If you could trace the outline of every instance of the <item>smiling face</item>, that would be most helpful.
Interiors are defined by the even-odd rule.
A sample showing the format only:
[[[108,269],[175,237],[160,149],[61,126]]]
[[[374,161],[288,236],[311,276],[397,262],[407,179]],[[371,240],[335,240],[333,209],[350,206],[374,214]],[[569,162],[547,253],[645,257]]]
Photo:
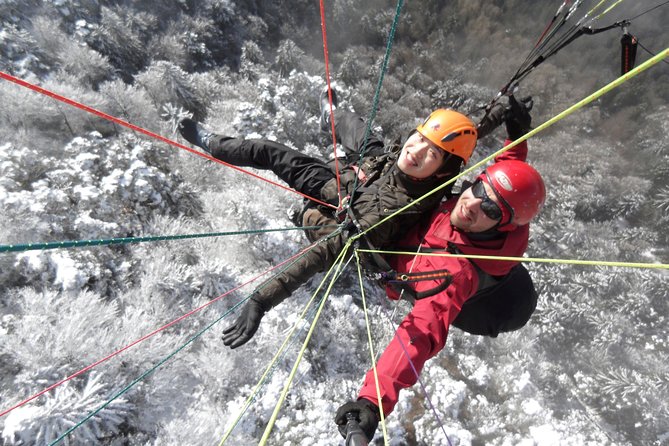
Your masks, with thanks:
[[[473,188],[471,187],[465,190],[460,196],[455,206],[451,212],[450,219],[451,223],[457,228],[466,232],[483,232],[492,228],[497,225],[500,219],[492,219],[484,212],[481,205],[485,199],[489,200],[495,203],[498,207],[502,206],[492,188],[485,182],[480,183],[484,188],[486,197],[476,197],[473,192]]]
[[[445,157],[446,153],[418,132],[414,132],[406,141],[397,162],[400,170],[407,175],[417,179],[425,179],[435,174],[441,167]]]

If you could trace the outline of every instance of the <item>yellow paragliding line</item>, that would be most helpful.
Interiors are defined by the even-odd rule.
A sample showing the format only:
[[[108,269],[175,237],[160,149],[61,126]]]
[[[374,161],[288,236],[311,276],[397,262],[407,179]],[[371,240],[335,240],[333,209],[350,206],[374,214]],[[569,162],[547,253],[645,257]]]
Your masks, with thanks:
[[[601,13],[592,20],[596,20],[600,18],[606,14],[611,10],[617,6],[618,4],[622,3],[623,0],[618,0],[613,4],[611,5]]]
[[[328,296],[342,268],[346,256],[351,246],[352,242],[350,239],[343,248],[333,266],[336,272],[331,280],[319,306],[295,363],[286,381],[285,385],[262,437],[258,445],[265,445],[278,416],[281,406],[285,400],[293,380],[297,372],[297,369],[306,349],[325,304]]]
[[[501,154],[507,151],[559,121],[565,118],[615,88],[663,60],[669,56],[669,47],[627,73],[619,77],[610,83],[565,110],[501,149],[493,153],[465,170],[458,175],[414,201],[396,211],[364,231],[353,236],[349,239],[353,241],[363,236],[368,232],[415,205],[427,197],[452,184],[459,178],[476,170]]]
[[[316,297],[320,292],[327,278],[331,276],[334,269],[337,264],[338,257],[334,264],[327,272],[308,302],[295,323],[267,367],[243,406],[238,415],[225,433],[219,444],[221,446],[226,442],[239,422],[255,399],[257,395],[260,391],[271,372],[287,348],[295,333],[311,307]]]
[[[483,259],[534,263],[541,263],[564,264],[594,266],[617,267],[637,268],[658,269],[669,269],[669,264],[653,263],[639,263],[629,262],[607,261],[568,259],[538,258],[524,257],[514,257],[494,256],[463,254],[454,254],[443,252],[425,252],[389,251],[377,250],[359,249],[358,251],[362,252],[395,255],[431,256],[476,259]]]
[[[374,349],[372,339],[364,289],[360,260],[357,248],[355,254],[356,261],[359,281],[362,300],[365,319],[368,342],[372,366],[374,376],[377,395],[377,404],[379,408],[380,417],[380,421],[382,428],[384,443],[387,446],[389,445],[384,413],[383,409],[381,392],[379,384],[379,380],[376,367],[376,363]]]

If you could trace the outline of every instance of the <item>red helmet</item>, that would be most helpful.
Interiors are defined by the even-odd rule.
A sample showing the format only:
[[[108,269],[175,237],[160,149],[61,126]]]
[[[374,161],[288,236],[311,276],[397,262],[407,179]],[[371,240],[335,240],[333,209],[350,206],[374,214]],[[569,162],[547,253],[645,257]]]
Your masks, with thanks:
[[[503,215],[498,230],[510,230],[517,226],[528,224],[539,212],[545,200],[546,194],[545,186],[541,175],[531,166],[523,161],[513,160],[499,161],[485,170],[479,177],[491,186],[503,206],[501,206]]]
[[[476,126],[470,118],[458,112],[448,109],[437,109],[421,124],[417,126],[416,130],[422,135],[443,150],[459,157],[467,163],[477,143],[477,130]]]

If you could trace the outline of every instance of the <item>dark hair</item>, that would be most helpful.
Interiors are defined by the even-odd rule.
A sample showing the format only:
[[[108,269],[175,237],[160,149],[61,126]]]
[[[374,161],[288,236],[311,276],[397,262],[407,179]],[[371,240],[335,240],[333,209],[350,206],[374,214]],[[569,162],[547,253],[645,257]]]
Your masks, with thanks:
[[[454,154],[449,153],[445,156],[441,166],[437,173],[438,174],[447,174],[451,176],[458,174],[464,162],[462,158]]]

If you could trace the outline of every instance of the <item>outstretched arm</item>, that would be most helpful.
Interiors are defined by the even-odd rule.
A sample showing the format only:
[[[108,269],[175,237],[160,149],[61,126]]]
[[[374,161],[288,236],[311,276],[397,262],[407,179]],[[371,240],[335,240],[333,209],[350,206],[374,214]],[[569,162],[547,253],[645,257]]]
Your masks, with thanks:
[[[247,302],[235,322],[224,330],[222,339],[225,345],[233,349],[241,346],[248,342],[255,334],[265,313],[286,299],[298,288],[315,274],[332,266],[345,244],[346,236],[340,232],[331,238],[318,244],[304,253],[286,266],[283,270],[255,290],[252,296]]]
[[[381,356],[376,366],[384,414],[390,414],[398,400],[400,390],[410,387],[416,383],[426,361],[439,353],[445,345],[450,324],[458,314],[463,304],[474,292],[478,284],[478,278],[472,265],[465,259],[449,259],[449,270],[455,271],[453,283],[444,291],[432,297],[418,300],[412,310],[401,323],[394,337]],[[378,405],[378,400],[374,372],[369,370],[357,398],[364,398]],[[436,286],[437,282],[419,282],[418,291]]]

